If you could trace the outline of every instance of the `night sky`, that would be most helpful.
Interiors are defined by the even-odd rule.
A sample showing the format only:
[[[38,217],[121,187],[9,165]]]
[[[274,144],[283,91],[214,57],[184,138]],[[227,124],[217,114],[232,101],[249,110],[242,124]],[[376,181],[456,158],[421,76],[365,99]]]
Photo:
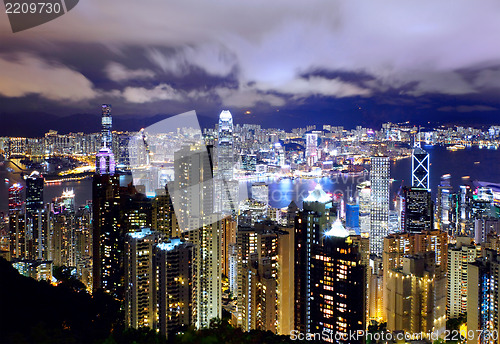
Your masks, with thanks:
[[[287,129],[309,124],[356,125],[378,126],[385,121],[396,122],[410,120],[418,124],[455,123],[479,125],[500,124],[500,1],[425,1],[326,1],[145,0],[82,0],[74,9],[58,19],[35,28],[13,34],[2,6],[0,16],[0,135],[32,135],[51,127],[62,131],[95,130],[85,124],[99,115],[100,103],[111,103],[117,125],[127,129],[154,121],[153,115],[171,115],[195,109],[203,125],[212,125],[222,109],[229,109],[238,123],[255,123]]]

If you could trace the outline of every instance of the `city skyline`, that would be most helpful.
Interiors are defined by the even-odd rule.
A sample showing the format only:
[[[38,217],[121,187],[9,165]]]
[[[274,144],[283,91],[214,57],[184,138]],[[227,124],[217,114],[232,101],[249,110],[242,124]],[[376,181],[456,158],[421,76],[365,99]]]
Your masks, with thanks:
[[[12,3],[6,0],[0,19],[0,276],[0,308],[9,310],[0,323],[1,343],[170,343],[217,342],[230,344],[315,342],[371,344],[407,342],[469,344],[499,344],[500,325],[500,57],[500,2],[493,0],[457,0],[452,3],[391,0],[369,3],[358,0],[249,2],[184,0],[154,2],[129,0],[93,2]],[[47,7],[55,19],[20,31]]]
[[[0,67],[4,72],[0,78],[0,98],[6,129],[23,116],[41,117],[57,126],[59,118],[80,114],[82,124],[90,114],[96,114],[93,103],[112,103],[115,119],[137,117],[142,121],[159,114],[169,116],[194,109],[208,124],[215,123],[221,109],[231,109],[235,122],[262,123],[271,128],[279,123],[294,126],[300,123],[317,124],[330,120],[333,124],[352,126],[359,124],[373,126],[385,121],[399,122],[409,120],[423,124],[427,122],[498,124],[500,87],[498,83],[500,52],[496,39],[500,26],[497,2],[484,0],[472,6],[466,1],[456,1],[451,9],[443,4],[401,3],[392,0],[381,4],[335,1],[310,4],[283,2],[261,4],[266,10],[262,12],[256,4],[220,2],[214,7],[197,1],[139,5],[132,1],[101,4],[89,3],[79,5],[66,15],[36,28],[13,34],[5,17],[0,23]],[[130,20],[141,24],[139,29],[127,24]],[[72,130],[61,125],[60,131]]]

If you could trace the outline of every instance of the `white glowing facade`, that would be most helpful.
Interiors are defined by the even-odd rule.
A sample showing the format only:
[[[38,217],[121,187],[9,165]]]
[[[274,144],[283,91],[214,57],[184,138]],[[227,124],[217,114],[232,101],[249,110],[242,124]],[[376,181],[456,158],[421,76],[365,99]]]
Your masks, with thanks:
[[[225,214],[234,214],[237,206],[237,200],[238,184],[234,179],[234,147],[233,124],[232,114],[227,110],[220,112],[218,128],[217,155],[217,176],[216,180],[215,211]]]
[[[389,217],[389,206],[390,162],[389,157],[381,156],[371,157],[371,169],[370,173],[371,189],[370,231],[370,254],[374,254],[378,256],[382,256],[383,248],[383,238],[388,235],[389,231],[388,225]]]
[[[306,141],[306,147],[305,156],[307,163],[308,166],[311,166],[315,164],[318,160],[318,135],[316,134],[311,133],[305,135]]]

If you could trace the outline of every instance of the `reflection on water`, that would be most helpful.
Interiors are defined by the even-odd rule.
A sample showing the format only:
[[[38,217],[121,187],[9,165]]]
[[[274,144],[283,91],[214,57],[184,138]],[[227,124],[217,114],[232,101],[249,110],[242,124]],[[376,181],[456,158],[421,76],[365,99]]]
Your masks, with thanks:
[[[474,179],[493,182],[500,182],[500,151],[471,148],[454,152],[448,151],[443,147],[423,147],[430,153],[431,167],[430,180],[432,191],[435,197],[436,188],[440,181],[440,175],[451,173],[451,183],[456,188],[461,184],[469,181],[462,176],[470,176],[470,182]],[[285,179],[259,179],[268,183],[270,192],[269,199],[272,207],[286,207],[293,199],[300,207],[303,198],[308,196],[308,191],[313,190],[318,182],[322,185],[325,191],[331,193],[342,192],[347,199],[354,195],[356,184],[366,179],[367,175],[352,176],[341,175],[333,179],[328,178],[295,180]],[[92,197],[92,180],[88,180],[58,184],[46,185],[44,192],[44,201],[49,202],[55,197],[60,196],[65,188],[74,188],[76,206],[83,204]],[[14,164],[4,163],[0,165],[0,211],[8,209],[8,195],[7,190],[9,186],[16,182],[22,182],[21,172]],[[403,159],[391,165],[391,177],[395,179],[392,186],[392,194],[396,193],[401,185],[407,185],[411,179],[411,159]],[[130,180],[130,176],[122,176],[121,185],[126,185]],[[252,182],[241,184],[243,189],[246,185],[249,189]]]

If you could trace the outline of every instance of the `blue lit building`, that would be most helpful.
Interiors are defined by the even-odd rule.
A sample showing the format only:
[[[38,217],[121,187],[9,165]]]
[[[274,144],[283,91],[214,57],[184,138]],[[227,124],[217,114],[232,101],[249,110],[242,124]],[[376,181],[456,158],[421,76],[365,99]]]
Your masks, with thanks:
[[[346,206],[346,227],[350,229],[358,229],[359,227],[359,209],[360,209],[359,205],[355,204],[349,204],[349,202]]]

